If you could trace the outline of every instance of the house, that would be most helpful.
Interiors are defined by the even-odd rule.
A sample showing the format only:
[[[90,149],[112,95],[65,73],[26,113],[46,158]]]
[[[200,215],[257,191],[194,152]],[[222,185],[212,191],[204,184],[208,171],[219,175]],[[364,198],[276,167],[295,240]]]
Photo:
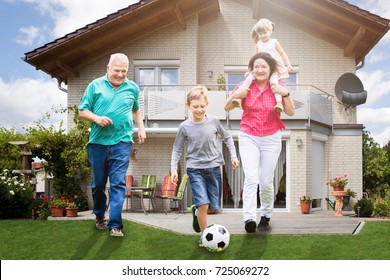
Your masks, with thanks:
[[[110,53],[123,52],[130,58],[129,78],[137,82],[142,90],[141,103],[148,138],[144,145],[133,145],[137,150],[137,161],[131,161],[128,173],[133,175],[135,184],[139,183],[142,174],[156,174],[158,182],[162,183],[164,176],[169,174],[171,150],[179,123],[189,117],[185,105],[185,94],[195,84],[205,84],[210,90],[209,113],[217,116],[237,142],[240,114],[239,108],[227,114],[223,109],[224,100],[233,86],[243,79],[249,59],[254,53],[254,46],[249,37],[250,30],[259,19],[265,17],[275,22],[276,26],[273,36],[281,42],[295,70],[286,82],[292,95],[297,110],[293,117],[282,115],[286,128],[283,132],[283,148],[275,174],[275,184],[276,192],[275,211],[299,211],[297,204],[301,195],[310,195],[313,199],[313,210],[328,210],[325,198],[332,197],[330,188],[325,186],[327,181],[337,175],[348,174],[351,189],[359,193],[356,199],[362,197],[362,130],[364,126],[356,121],[356,107],[365,102],[366,94],[363,85],[354,74],[358,68],[364,66],[365,57],[389,29],[389,21],[342,0],[304,1],[270,0],[143,0],[42,46],[25,54],[25,61],[57,79],[60,87],[67,85],[68,105],[78,104],[87,83],[96,77],[103,75]],[[240,195],[243,179],[242,170],[232,170],[228,156],[225,152],[223,209],[231,212],[241,208]],[[191,205],[191,194],[187,190],[186,199],[187,205]],[[184,158],[180,164],[184,172]],[[72,127],[71,116],[67,124]]]

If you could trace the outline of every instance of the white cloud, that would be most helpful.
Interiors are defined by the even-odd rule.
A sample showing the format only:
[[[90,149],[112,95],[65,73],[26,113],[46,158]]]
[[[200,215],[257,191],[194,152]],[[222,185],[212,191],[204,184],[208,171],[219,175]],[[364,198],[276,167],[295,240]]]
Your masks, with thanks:
[[[390,18],[390,2],[387,0],[353,0],[347,2],[353,2],[353,3],[361,8],[385,18]]]
[[[390,141],[390,107],[378,108],[377,109],[373,108],[362,108],[358,107],[358,113],[357,122],[365,125],[367,130],[370,131],[371,135],[377,143],[378,143],[382,146],[386,144]],[[368,126],[371,129],[367,129]]]
[[[54,22],[54,27],[51,36],[55,38],[61,37],[99,19],[104,17],[111,13],[135,3],[140,2],[137,0],[117,0],[113,1],[101,0],[95,0],[92,2],[89,0],[44,0],[46,1],[38,0],[19,0],[32,5],[36,9],[38,9],[43,16],[48,15]]]
[[[367,57],[367,63],[374,64],[378,62],[380,62],[388,58],[388,57],[387,53],[381,52],[373,51],[371,55],[371,52]]]
[[[367,123],[374,124],[380,126],[386,126],[390,127],[390,107],[385,107],[387,108],[377,108],[379,109],[371,108],[358,108],[358,122],[361,123]]]
[[[377,143],[379,143],[382,147],[390,142],[390,127],[388,127],[384,129],[384,130],[377,134],[371,134],[371,135]]]
[[[59,107],[59,106],[66,107],[67,102],[66,99],[67,98],[66,93],[59,90],[55,80],[44,80],[43,78],[36,80],[29,78],[21,78],[13,81],[7,84],[0,78],[0,100],[3,100],[0,104],[0,126],[8,129],[13,128],[20,130],[25,126],[33,125],[37,121],[43,118],[46,113],[51,113],[52,106]],[[66,114],[52,114],[49,124],[53,124],[57,127],[60,121],[64,121],[64,125],[66,125]]]
[[[46,28],[45,26],[41,27],[38,27],[30,25],[31,26],[20,28],[17,37],[15,38],[15,42],[25,46],[30,46],[37,43],[43,43],[45,38],[44,34],[46,33]]]
[[[390,97],[390,73],[386,72],[382,70],[376,70],[372,72],[367,71],[363,70],[359,70],[356,75],[360,78],[364,85],[365,90],[368,92],[367,97],[367,103],[364,105],[368,107],[377,102],[382,98],[387,95]]]

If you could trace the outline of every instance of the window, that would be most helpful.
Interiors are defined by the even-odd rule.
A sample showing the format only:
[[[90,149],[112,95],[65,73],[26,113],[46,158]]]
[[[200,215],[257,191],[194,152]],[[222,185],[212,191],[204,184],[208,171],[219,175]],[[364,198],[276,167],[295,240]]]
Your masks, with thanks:
[[[179,84],[179,72],[180,60],[138,60],[134,61],[135,69],[135,82],[139,85],[141,90],[147,89],[150,90],[155,90],[164,91],[176,89]]]
[[[234,89],[237,84],[246,79],[245,78],[244,74],[247,72],[247,66],[225,66],[224,71],[225,71],[225,75],[226,83],[228,85],[228,89],[230,93],[233,89]]]
[[[248,69],[247,66],[225,66],[225,76],[226,82],[228,85],[228,90],[231,91],[234,89],[237,84],[245,79],[244,75]],[[297,85],[297,70],[293,70],[293,72],[289,73],[289,77],[282,80],[288,87],[289,89],[293,88],[292,85]]]

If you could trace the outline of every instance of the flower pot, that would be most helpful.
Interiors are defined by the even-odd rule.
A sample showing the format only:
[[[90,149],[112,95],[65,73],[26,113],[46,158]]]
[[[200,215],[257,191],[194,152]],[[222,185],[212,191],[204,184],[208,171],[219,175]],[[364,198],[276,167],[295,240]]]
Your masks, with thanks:
[[[61,207],[51,206],[50,208],[51,212],[51,216],[54,217],[61,217],[65,216],[65,207]]]
[[[349,209],[350,196],[349,195],[345,195],[344,197],[343,195],[343,206],[342,210],[344,211],[348,211]]]
[[[306,201],[300,201],[300,206],[302,215],[303,214],[308,214],[310,213],[311,205],[311,201],[310,201],[304,200]]]
[[[66,208],[66,216],[69,217],[77,217],[78,215],[78,208]]]
[[[346,186],[334,186],[333,189],[335,191],[344,191],[344,187]]]

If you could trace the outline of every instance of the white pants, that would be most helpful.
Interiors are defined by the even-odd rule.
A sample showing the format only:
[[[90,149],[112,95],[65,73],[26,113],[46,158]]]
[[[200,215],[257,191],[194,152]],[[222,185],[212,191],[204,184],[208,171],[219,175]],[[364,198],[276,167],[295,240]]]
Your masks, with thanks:
[[[260,200],[261,204],[260,211],[260,215],[271,219],[274,202],[274,186],[273,182],[274,176],[274,172],[279,156],[281,149],[281,130],[272,135],[263,137],[252,136],[242,132],[239,135],[239,145],[241,160],[245,177],[243,191],[243,218],[244,222],[249,219],[256,221],[257,195],[258,185],[260,190]]]

